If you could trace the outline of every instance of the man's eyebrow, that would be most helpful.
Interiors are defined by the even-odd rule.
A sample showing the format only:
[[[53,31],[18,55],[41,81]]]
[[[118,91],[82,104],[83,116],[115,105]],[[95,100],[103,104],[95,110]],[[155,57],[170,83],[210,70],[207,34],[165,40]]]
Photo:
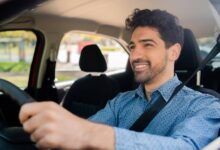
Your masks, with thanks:
[[[142,43],[143,42],[152,42],[156,44],[158,43],[152,39],[142,39],[138,41]]]
[[[148,42],[152,42],[156,44],[157,44],[157,42],[151,39],[140,39],[142,40],[137,41],[141,43]],[[134,44],[133,40],[132,42],[131,40],[128,45],[130,45]]]
[[[133,43],[135,42],[131,41],[127,44],[130,45],[135,44]]]

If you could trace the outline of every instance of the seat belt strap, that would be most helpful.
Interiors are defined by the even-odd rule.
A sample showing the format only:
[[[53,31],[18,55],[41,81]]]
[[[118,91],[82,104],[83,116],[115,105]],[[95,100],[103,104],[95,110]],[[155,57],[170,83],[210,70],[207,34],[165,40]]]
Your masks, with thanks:
[[[160,97],[159,95],[158,101],[157,99],[155,103],[153,103],[152,107],[151,107],[140,116],[130,128],[130,130],[136,131],[139,132],[143,131],[148,125],[151,121],[159,112],[159,111],[163,109],[172,98],[173,97],[175,96],[183,85],[181,84],[177,86],[171,96],[169,100],[168,101],[167,103],[160,94]]]
[[[220,52],[220,34],[217,38],[217,42],[216,44],[211,51],[201,63],[188,79],[183,83],[177,86],[169,99],[167,103],[165,101],[161,95],[160,95],[158,99],[152,106],[152,107],[145,111],[134,123],[130,128],[130,130],[136,131],[139,132],[143,131],[149,124],[151,121],[171,100],[184,86],[185,85],[194,77],[199,70],[203,69],[204,66]]]

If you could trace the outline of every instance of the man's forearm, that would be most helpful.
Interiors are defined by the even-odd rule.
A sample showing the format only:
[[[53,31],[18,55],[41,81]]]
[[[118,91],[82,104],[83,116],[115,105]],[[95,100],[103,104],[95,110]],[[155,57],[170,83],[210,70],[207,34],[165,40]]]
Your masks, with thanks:
[[[90,133],[88,133],[88,137],[86,138],[90,141],[86,141],[88,142],[88,148],[97,149],[106,149],[111,150],[115,149],[115,136],[114,129],[112,127],[105,125],[100,124],[92,123],[93,124],[91,128],[90,129]]]

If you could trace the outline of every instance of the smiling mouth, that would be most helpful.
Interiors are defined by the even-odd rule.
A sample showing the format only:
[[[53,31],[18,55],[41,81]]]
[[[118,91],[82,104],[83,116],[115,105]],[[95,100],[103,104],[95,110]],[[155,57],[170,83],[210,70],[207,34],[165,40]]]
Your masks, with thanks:
[[[149,69],[149,63],[134,63],[133,65],[134,71],[138,72],[143,71]]]

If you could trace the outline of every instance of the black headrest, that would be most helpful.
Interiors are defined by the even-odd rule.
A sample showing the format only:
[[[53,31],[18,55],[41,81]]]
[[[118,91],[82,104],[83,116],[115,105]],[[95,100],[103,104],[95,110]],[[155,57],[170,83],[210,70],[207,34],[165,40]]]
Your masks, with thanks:
[[[193,33],[190,29],[184,29],[184,43],[181,52],[181,54],[175,65],[175,70],[194,70],[198,67],[202,60],[198,44],[197,43],[196,39]]]
[[[93,44],[94,45],[89,45],[84,47],[81,52],[79,63],[79,65],[82,71],[89,72],[102,72],[106,71],[107,67],[107,65],[104,57],[101,52],[101,51],[97,45]]]

